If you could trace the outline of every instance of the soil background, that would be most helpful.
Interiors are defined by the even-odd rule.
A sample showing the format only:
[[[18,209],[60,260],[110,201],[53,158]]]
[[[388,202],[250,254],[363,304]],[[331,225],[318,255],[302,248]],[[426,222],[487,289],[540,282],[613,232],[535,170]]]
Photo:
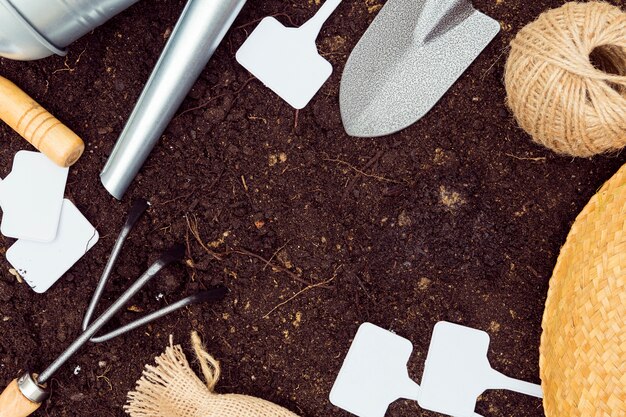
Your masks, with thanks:
[[[507,111],[502,79],[507,45],[518,30],[545,9],[561,5],[562,1],[476,0],[473,5],[501,22],[504,29],[430,113],[411,127],[395,135],[374,139],[350,138],[343,131],[338,104],[339,83],[346,58],[383,3],[375,0],[344,1],[319,35],[318,47],[336,68],[330,80],[307,107],[297,113],[236,63],[234,53],[262,16],[275,15],[283,22],[301,25],[316,11],[315,1],[249,0],[242,12],[122,201],[114,200],[99,183],[99,173],[127,119],[183,7],[183,0],[153,0],[140,2],[70,46],[68,55],[31,62],[0,61],[0,73],[20,86],[86,140],[87,152],[71,170],[66,194],[100,231],[100,242],[49,291],[39,296],[9,273],[10,266],[4,259],[0,279],[0,382],[3,386],[25,369],[42,370],[78,335],[83,313],[133,199],[143,197],[153,203],[128,240],[102,302],[102,308],[139,276],[170,244],[183,241],[188,247],[187,262],[167,267],[108,328],[220,282],[231,288],[224,302],[190,307],[106,344],[85,346],[52,380],[52,396],[36,416],[124,416],[122,405],[145,365],[164,350],[170,334],[187,348],[190,330],[197,329],[224,369],[219,391],[245,393],[276,402],[304,416],[349,416],[329,403],[328,394],[358,326],[367,320],[410,339],[416,346],[408,368],[418,382],[434,323],[446,320],[488,331],[492,339],[490,358],[493,368],[517,378],[539,383],[538,354],[543,307],[551,271],[573,220],[594,192],[624,163],[624,155],[579,159],[561,157],[531,142]],[[540,400],[506,392],[490,392],[480,398],[477,411],[486,416],[543,416]],[[14,152],[31,147],[5,125],[1,125],[0,176],[9,173]],[[398,401],[388,410],[388,416],[431,416],[411,401]],[[192,229],[206,246],[221,255],[219,261],[199,244]],[[2,239],[2,252],[14,242]],[[295,296],[309,284],[316,286]]]

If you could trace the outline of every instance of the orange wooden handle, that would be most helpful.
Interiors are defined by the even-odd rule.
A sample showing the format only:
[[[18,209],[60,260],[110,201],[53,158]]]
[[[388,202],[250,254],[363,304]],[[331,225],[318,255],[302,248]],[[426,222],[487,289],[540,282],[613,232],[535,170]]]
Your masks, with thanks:
[[[0,395],[0,417],[27,417],[38,409],[41,404],[34,403],[23,396],[18,387],[17,380],[13,380]]]
[[[84,143],[80,137],[59,121],[30,97],[14,84],[5,78],[0,77],[0,118],[36,148],[57,164],[64,167],[70,166],[77,161],[84,151]]]

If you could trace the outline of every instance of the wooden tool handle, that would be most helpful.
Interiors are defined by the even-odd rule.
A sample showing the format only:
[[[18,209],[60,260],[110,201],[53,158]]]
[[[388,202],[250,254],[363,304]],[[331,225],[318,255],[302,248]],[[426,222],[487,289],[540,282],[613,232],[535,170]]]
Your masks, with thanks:
[[[47,156],[54,162],[63,167],[68,167],[75,163],[84,152],[84,144],[81,138],[58,120],[14,84],[5,78],[0,77],[0,118],[36,148]]]
[[[41,404],[34,403],[23,396],[18,387],[17,380],[13,380],[0,395],[0,417],[27,417],[38,409]]]

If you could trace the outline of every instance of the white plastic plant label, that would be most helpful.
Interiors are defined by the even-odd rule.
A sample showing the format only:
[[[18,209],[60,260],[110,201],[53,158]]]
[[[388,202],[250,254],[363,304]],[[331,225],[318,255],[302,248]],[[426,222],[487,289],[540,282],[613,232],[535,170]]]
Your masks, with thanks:
[[[55,239],[48,243],[37,242],[21,239],[16,242],[7,250],[6,255],[8,261],[32,288],[36,293],[44,293],[90,249],[98,242],[99,235],[96,230],[71,201],[64,199],[63,203],[58,231]]]
[[[236,53],[237,61],[268,87],[294,108],[299,109],[304,108],[331,75],[333,70],[332,65],[318,53],[315,41],[323,24],[341,2],[341,0],[326,0],[316,15],[299,28],[286,27],[273,17],[266,17],[259,24]]]
[[[360,326],[339,373],[330,394],[331,403],[360,417],[384,417],[388,406],[393,402],[401,398],[417,400],[420,387],[408,377],[407,364],[413,349],[412,343],[408,340],[386,330],[369,323],[365,323]]]
[[[4,236],[19,239],[24,239],[41,242],[50,242],[55,239],[59,223],[68,172],[68,168],[59,167],[43,154],[38,152],[24,151],[19,151],[14,158],[12,170],[5,179],[0,182],[0,203],[3,212],[0,230]]]
[[[409,378],[407,368],[413,347],[410,341],[386,330],[369,323],[361,325],[346,356],[330,394],[331,403],[360,417],[384,417],[390,404],[400,398],[418,401],[422,408],[454,417],[483,417],[474,411],[478,396],[487,389],[506,389],[541,398],[541,386],[509,378],[492,369],[487,359],[490,338],[485,332],[446,322],[439,322],[435,327],[431,341],[421,387]]]
[[[469,417],[473,416],[478,397],[487,389],[506,389],[541,398],[542,393],[541,386],[510,378],[492,369],[487,358],[490,341],[489,335],[485,332],[467,327],[446,322],[440,322],[435,325],[421,383],[421,388],[418,401],[421,407],[428,410],[459,417]]]

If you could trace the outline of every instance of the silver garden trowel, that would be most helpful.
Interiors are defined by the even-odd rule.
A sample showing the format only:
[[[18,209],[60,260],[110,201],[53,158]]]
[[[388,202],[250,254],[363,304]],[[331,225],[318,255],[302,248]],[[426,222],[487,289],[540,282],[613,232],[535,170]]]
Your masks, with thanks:
[[[388,0],[352,52],[346,64],[342,77],[340,91],[340,101],[341,115],[346,132],[351,136],[364,137],[376,137],[394,133],[409,126],[425,115],[439,100],[499,32],[500,26],[497,21],[475,10],[468,0]]]

